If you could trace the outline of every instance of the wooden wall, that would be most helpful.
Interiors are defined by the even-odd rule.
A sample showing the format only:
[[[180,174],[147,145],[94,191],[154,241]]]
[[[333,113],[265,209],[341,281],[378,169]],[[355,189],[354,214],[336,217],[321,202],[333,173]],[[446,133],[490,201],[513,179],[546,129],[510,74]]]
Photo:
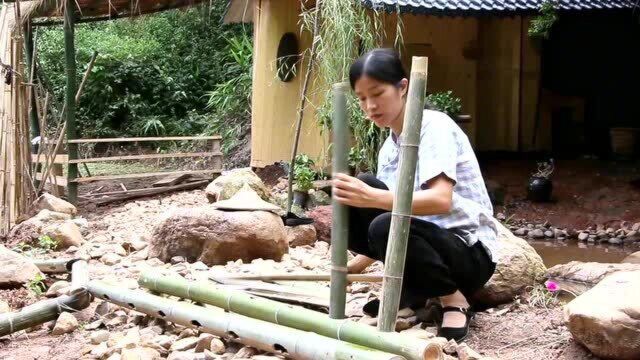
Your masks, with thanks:
[[[285,83],[277,77],[275,60],[280,39],[287,32],[299,33],[300,0],[255,0],[254,17],[254,62],[252,104],[252,130],[251,145],[252,151],[251,166],[262,167],[281,160],[289,161],[294,135],[298,104],[306,67],[306,60],[293,81]],[[299,152],[305,153],[314,158],[320,158],[323,151],[327,146],[326,136],[322,136],[315,120],[312,106],[308,105],[304,116]],[[300,39],[300,51],[310,48],[310,38],[307,34]]]

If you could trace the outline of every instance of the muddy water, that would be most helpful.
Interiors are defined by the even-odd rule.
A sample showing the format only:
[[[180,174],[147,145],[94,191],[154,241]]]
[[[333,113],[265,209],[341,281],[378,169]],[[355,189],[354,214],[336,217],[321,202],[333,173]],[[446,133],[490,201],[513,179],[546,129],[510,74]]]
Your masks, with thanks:
[[[612,245],[591,245],[576,241],[560,242],[529,241],[529,243],[533,246],[543,259],[544,263],[548,267],[573,261],[612,263],[618,263],[629,254],[635,251],[640,251],[639,247],[624,247]]]

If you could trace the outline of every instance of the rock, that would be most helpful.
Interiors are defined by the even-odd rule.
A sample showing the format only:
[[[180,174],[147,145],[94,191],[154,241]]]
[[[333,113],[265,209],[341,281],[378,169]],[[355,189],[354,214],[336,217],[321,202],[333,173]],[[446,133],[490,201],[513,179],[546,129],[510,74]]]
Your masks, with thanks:
[[[578,236],[578,240],[583,241],[587,240],[589,238],[589,234],[585,232],[580,232]]]
[[[524,228],[520,228],[514,231],[514,235],[519,236],[526,236],[528,232],[528,229]]]
[[[55,223],[44,228],[43,233],[55,241],[56,241],[58,250],[68,248],[71,246],[80,246],[84,241],[79,227],[73,222],[68,220],[61,223]]]
[[[331,239],[331,231],[332,213],[331,206],[319,206],[307,212],[306,215],[314,220],[314,226],[316,230],[317,238],[318,241],[322,241],[330,243]]]
[[[152,348],[148,347],[138,347],[131,349],[123,349],[121,355],[121,360],[157,360],[161,359],[161,354],[156,350]]]
[[[257,349],[249,346],[245,346],[238,351],[234,357],[235,359],[242,358],[250,358],[255,355],[257,355],[260,351]]]
[[[404,330],[400,332],[401,334],[421,339],[428,340],[434,337],[435,336],[431,333],[423,329],[409,328],[411,329]]]
[[[497,265],[495,273],[484,287],[473,297],[480,302],[487,305],[496,305],[512,301],[514,297],[522,292],[527,287],[543,281],[546,269],[541,257],[536,252],[526,241],[515,236],[499,222],[495,221],[498,231],[498,240],[500,244],[500,254],[497,254]]]
[[[271,198],[270,192],[260,178],[249,168],[232,169],[224,173],[207,186],[205,193],[209,202],[212,203],[217,201],[226,200],[230,198],[243,187],[244,184],[248,184],[262,199],[269,202],[273,202]]]
[[[70,333],[77,329],[79,325],[77,319],[71,314],[67,312],[62,312],[59,316],[52,331],[51,335],[60,335]]]
[[[320,206],[331,205],[331,199],[329,195],[325,191],[319,190],[313,190],[313,189],[309,191],[309,197],[306,204],[306,208],[311,209]]]
[[[108,360],[122,360],[122,356],[118,353],[115,353],[113,354],[106,359]]]
[[[638,231],[631,231],[626,235],[625,240],[626,241],[630,243],[633,242],[640,241],[640,232]]]
[[[120,262],[122,257],[114,253],[107,253],[100,258],[100,261],[106,265],[110,265],[108,266],[114,265]]]
[[[195,353],[180,351],[175,351],[177,352],[173,352],[168,356],[167,360],[205,360],[206,358],[204,353]]]
[[[58,281],[54,283],[47,289],[46,296],[49,297],[56,297],[63,294],[65,289],[67,289],[68,290],[71,285],[69,282],[65,281]]]
[[[171,264],[177,264],[182,263],[187,261],[185,257],[181,256],[175,256],[171,258],[170,261]]]
[[[598,357],[614,359],[640,359],[640,291],[640,271],[623,271],[608,276],[594,287],[570,302],[564,308],[564,314],[567,325],[575,340],[585,346]]]
[[[68,214],[72,216],[76,215],[77,211],[76,207],[70,203],[64,200],[58,198],[48,193],[44,193],[32,204],[32,208],[36,209],[37,211],[46,210],[55,212]]]
[[[313,245],[316,241],[316,231],[315,227],[311,224],[307,225],[291,226],[285,226],[285,230],[287,238],[288,243],[290,247],[294,247],[308,245]]]
[[[189,262],[200,261],[209,266],[225,264],[229,261],[234,261],[241,259],[246,262],[259,258],[280,261],[283,255],[288,252],[288,245],[284,225],[280,217],[270,212],[262,211],[237,211],[229,212],[221,211],[207,207],[182,209],[172,213],[155,227],[149,245],[149,257],[156,257],[165,262],[176,256],[184,256]]]
[[[185,338],[178,340],[172,344],[169,350],[172,351],[185,351],[190,349],[194,349],[197,345],[199,338],[195,337],[187,337],[189,338]]]
[[[129,318],[125,315],[119,315],[115,317],[106,322],[105,324],[108,328],[112,328],[117,327],[126,323],[128,319]]]
[[[505,221],[506,219],[506,215],[503,213],[499,213],[496,215],[496,219],[500,221]]]
[[[548,230],[544,232],[544,236],[548,238],[553,238],[554,236],[554,232],[550,230]]]
[[[637,222],[639,223],[635,223],[632,227],[631,230],[634,231],[640,231],[640,222]]]
[[[623,243],[622,239],[615,237],[613,238],[611,238],[607,241],[611,244],[616,244],[614,245],[621,244]]]
[[[211,341],[210,345],[210,349],[214,354],[221,355],[225,353],[226,352],[226,348],[224,343],[223,343],[221,339],[217,338],[213,338]]]
[[[100,316],[104,316],[110,313],[112,305],[108,302],[106,301],[102,301],[96,306],[95,310],[95,314],[99,315]]]
[[[0,267],[0,288],[12,287],[17,286],[21,286],[39,277],[44,278],[44,276],[36,266],[27,258],[0,245]]]
[[[0,300],[0,314],[7,313],[11,312],[11,309],[7,302],[3,301]]]
[[[90,353],[94,357],[99,359],[106,358],[113,352],[108,346],[105,341],[92,349]]]
[[[108,340],[108,345],[110,345],[117,350],[126,349],[132,349],[136,347],[140,343],[141,339],[139,329],[135,327],[127,331],[126,335],[112,338]]]
[[[640,251],[639,251],[631,254],[621,261],[621,263],[639,264],[640,266]]]
[[[79,217],[80,218],[75,218],[71,220],[75,225],[79,227],[81,231],[85,230],[89,225],[89,223],[87,219]]]
[[[448,354],[452,354],[456,353],[458,346],[457,342],[454,340],[452,339],[448,341],[446,345],[443,346],[443,351]]]
[[[559,279],[582,283],[586,285],[593,286],[597,284],[607,276],[614,273],[622,271],[629,271],[640,270],[640,265],[634,264],[623,264],[605,263],[572,261],[566,264],[562,264],[554,266],[548,269],[546,273],[546,276],[552,279]]]
[[[545,237],[545,234],[543,230],[541,229],[534,229],[528,233],[529,236],[535,239],[540,239]]]
[[[456,352],[458,356],[459,360],[482,360],[483,357],[479,354],[470,348],[469,346],[464,343],[462,343],[456,348]]]
[[[147,259],[148,257],[148,248],[145,248],[141,250],[133,253],[132,253],[130,257],[132,261],[142,261]]]
[[[90,339],[92,344],[97,345],[108,340],[109,338],[109,331],[105,330],[98,330],[100,331],[96,331],[91,334]]]
[[[97,320],[92,322],[88,324],[84,327],[84,329],[90,331],[95,330],[99,328],[104,326],[104,324],[102,320],[100,319]]]
[[[210,349],[212,341],[215,337],[214,335],[205,333],[203,333],[199,336],[195,349],[196,352],[202,352],[206,349]]]

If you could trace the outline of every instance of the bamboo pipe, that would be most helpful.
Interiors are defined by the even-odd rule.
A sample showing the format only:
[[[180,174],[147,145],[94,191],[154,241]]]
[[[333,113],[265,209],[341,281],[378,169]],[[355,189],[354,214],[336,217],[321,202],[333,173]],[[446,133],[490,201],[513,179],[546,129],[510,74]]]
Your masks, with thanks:
[[[65,0],[64,13],[64,22],[65,66],[66,83],[65,90],[65,104],[66,108],[65,117],[67,140],[73,140],[77,138],[76,121],[76,106],[75,96],[77,89],[76,71],[75,34],[75,5],[74,0]],[[78,165],[73,163],[68,163],[67,168],[67,193],[69,202],[73,204],[77,204],[78,188],[78,184],[70,181],[78,177]],[[69,160],[74,160],[78,158],[78,144],[68,143],[67,150]]]
[[[79,288],[86,288],[89,281],[89,276],[88,263],[84,260],[74,261],[71,265],[72,271],[72,281],[71,283],[72,289]]]
[[[439,345],[429,341],[401,335],[397,333],[382,333],[367,325],[346,320],[330,319],[324,314],[303,308],[249,295],[238,291],[228,290],[214,285],[209,282],[190,282],[178,276],[163,276],[154,272],[148,272],[142,274],[138,281],[141,286],[152,290],[216,306],[232,312],[253,318],[301,330],[314,332],[320,335],[366,347],[403,356],[408,360],[440,360],[442,356],[442,351]]]
[[[399,170],[397,174],[397,185],[395,190],[391,222],[385,260],[385,268],[383,282],[381,305],[378,327],[379,331],[390,332],[394,331],[400,299],[410,224],[416,167],[426,91],[428,59],[424,57],[412,57],[411,74],[406,106],[402,133],[400,137],[400,153]]]
[[[375,360],[399,360],[404,358],[392,354],[365,348],[342,341],[324,337],[311,332],[301,331],[236,314],[225,312],[221,309],[212,309],[167,299],[141,291],[131,290],[126,290],[97,281],[90,281],[88,285],[89,290],[93,295],[121,306],[125,307],[187,327],[194,328],[266,351],[278,353],[294,359],[321,360],[329,359],[344,360],[370,359]]]
[[[331,263],[330,303],[329,314],[332,319],[341,319],[345,318],[347,276],[348,246],[348,209],[346,205],[341,204],[334,199],[332,203],[332,210],[333,216],[331,234]],[[333,141],[332,145],[333,163],[332,174],[343,173],[348,173],[348,152],[349,131],[346,105],[346,94],[349,88],[348,83],[333,84],[333,120],[332,125]]]
[[[55,274],[70,272],[72,268],[73,263],[80,259],[50,259],[44,260],[36,259],[32,260],[33,264],[41,271],[44,273]]]
[[[269,282],[274,281],[330,281],[331,274],[306,274],[285,273],[281,274],[251,275],[238,275],[209,277],[212,280],[218,282],[223,282],[226,280],[257,280]],[[382,282],[382,275],[378,274],[347,274],[346,279],[348,283],[358,282],[375,283]]]

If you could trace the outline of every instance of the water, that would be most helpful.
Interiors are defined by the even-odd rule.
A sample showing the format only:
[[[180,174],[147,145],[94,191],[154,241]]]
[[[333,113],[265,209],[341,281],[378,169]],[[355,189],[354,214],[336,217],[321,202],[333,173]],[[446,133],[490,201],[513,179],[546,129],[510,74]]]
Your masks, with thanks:
[[[561,241],[528,241],[535,249],[542,258],[547,267],[551,267],[555,265],[567,263],[573,261],[611,263],[618,263],[631,253],[640,249],[636,247],[633,248],[614,245],[595,244],[591,244],[575,241],[559,242]]]

